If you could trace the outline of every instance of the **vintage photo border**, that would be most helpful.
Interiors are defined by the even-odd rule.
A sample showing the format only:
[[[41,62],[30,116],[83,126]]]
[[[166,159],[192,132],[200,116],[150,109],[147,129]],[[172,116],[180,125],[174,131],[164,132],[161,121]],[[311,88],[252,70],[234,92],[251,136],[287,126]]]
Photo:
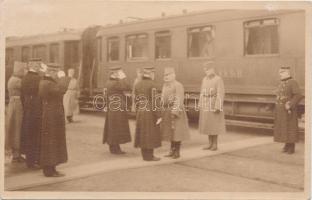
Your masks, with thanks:
[[[1,178],[0,187],[0,198],[8,199],[60,199],[58,198],[67,199],[269,199],[279,199],[283,200],[292,199],[308,199],[311,195],[311,187],[310,183],[311,175],[311,112],[311,104],[312,100],[311,93],[312,88],[311,81],[312,76],[311,63],[311,35],[312,31],[311,27],[312,23],[311,19],[312,15],[312,3],[307,1],[305,2],[294,1],[284,2],[279,1],[273,2],[264,2],[266,1],[256,2],[226,1],[220,2],[208,1],[211,5],[210,9],[262,9],[266,8],[277,9],[302,9],[306,11],[305,24],[305,163],[304,167],[305,173],[304,192],[292,193],[283,193],[276,192],[272,193],[260,192],[255,193],[235,192],[33,192],[11,191],[4,191],[4,144],[5,140],[4,113],[4,103],[5,90],[3,90],[5,77],[5,58],[4,54],[5,48],[5,36],[3,30],[5,29],[3,21],[5,16],[3,5],[4,1],[0,1],[0,81],[1,85],[0,94],[0,121],[1,119],[0,128],[1,137],[0,142],[1,149],[0,164],[0,174]],[[167,0],[171,2],[175,0]],[[68,0],[74,2],[74,0]],[[245,5],[243,7],[239,5]]]

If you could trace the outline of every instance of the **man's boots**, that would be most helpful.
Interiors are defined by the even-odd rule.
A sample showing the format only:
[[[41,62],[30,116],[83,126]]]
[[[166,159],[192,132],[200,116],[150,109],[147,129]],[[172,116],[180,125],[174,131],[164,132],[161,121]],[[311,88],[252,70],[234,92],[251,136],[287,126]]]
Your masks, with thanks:
[[[214,136],[210,135],[209,134],[208,139],[209,141],[208,146],[203,148],[203,150],[207,150],[211,149],[212,145],[212,137]]]
[[[174,153],[175,148],[175,144],[172,140],[171,142],[171,146],[170,151],[167,155],[164,156],[167,157],[172,157]]]
[[[295,152],[295,143],[289,143],[289,146],[287,152],[289,154],[294,154]]]
[[[284,147],[283,148],[283,152],[288,152],[289,147],[289,143],[285,143]]]
[[[174,144],[175,149],[174,147],[174,152],[172,158],[175,159],[179,158],[180,156],[180,150],[181,142],[180,141],[178,142],[174,142],[175,146]]]
[[[218,136],[219,135],[212,135],[212,147],[209,149],[212,151],[216,151],[217,150]]]

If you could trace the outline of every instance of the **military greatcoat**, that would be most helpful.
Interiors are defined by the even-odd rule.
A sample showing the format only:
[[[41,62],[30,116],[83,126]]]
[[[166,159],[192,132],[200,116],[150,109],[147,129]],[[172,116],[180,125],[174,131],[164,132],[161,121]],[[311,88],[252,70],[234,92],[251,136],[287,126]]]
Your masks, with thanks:
[[[224,85],[223,81],[220,76],[215,75],[212,79],[205,77],[202,82],[199,105],[200,106],[199,127],[199,131],[201,134],[212,135],[217,135],[225,133],[225,121],[223,109],[224,92]],[[217,110],[221,111],[218,113],[214,112]]]
[[[161,140],[160,129],[159,125],[156,125],[157,120],[160,116],[160,111],[157,107],[157,89],[155,82],[151,79],[146,77],[142,77],[144,78],[138,82],[135,87],[135,104],[137,113],[136,118],[135,146],[144,149],[151,149],[156,148],[161,146]]]
[[[169,82],[164,84],[162,90],[161,100],[162,104],[162,121],[160,126],[162,135],[162,141],[182,141],[187,140],[190,138],[188,122],[187,116],[185,111],[184,102],[184,89],[181,83],[177,81],[172,81],[174,82]]]
[[[38,95],[39,83],[41,79],[38,73],[30,71],[22,78],[21,89],[21,95],[24,113],[23,117],[21,139],[21,152],[26,155],[27,159],[31,162],[36,162],[39,160],[40,146],[40,132],[42,116],[42,105],[40,97]]]
[[[67,152],[65,130],[65,122],[63,102],[63,96],[65,91],[55,80],[50,77],[44,77],[40,83],[39,90],[39,94],[42,100],[43,105],[42,116],[41,142],[41,147],[40,160],[39,164],[42,166],[55,166],[61,163],[65,163],[67,160]]]
[[[290,77],[281,81],[278,87],[275,107],[275,111],[274,134],[274,141],[284,143],[294,143],[298,141],[298,115],[297,106],[299,102],[303,96],[300,94],[300,90],[298,84],[295,80]],[[285,105],[289,101],[290,110],[286,110]]]
[[[103,138],[103,143],[106,143],[110,145],[122,144],[130,142],[131,140],[130,130],[128,120],[128,111],[127,98],[124,92],[131,91],[131,87],[126,81],[125,79],[110,78],[106,84],[106,93],[105,97],[107,100],[107,108]]]

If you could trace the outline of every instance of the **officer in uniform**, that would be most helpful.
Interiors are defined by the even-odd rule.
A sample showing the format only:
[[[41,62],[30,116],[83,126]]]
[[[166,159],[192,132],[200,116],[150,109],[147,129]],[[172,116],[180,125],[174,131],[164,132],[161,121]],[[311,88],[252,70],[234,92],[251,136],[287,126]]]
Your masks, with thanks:
[[[136,124],[135,143],[135,147],[140,148],[142,154],[143,160],[148,161],[158,161],[161,159],[154,156],[153,150],[161,146],[161,137],[160,132],[159,125],[161,121],[160,111],[157,107],[156,96],[157,98],[157,89],[156,85],[154,81],[155,71],[153,67],[147,67],[143,69],[143,74],[142,79],[136,84],[135,89],[135,104],[137,113],[136,114]]]
[[[12,157],[12,162],[22,162],[25,160],[24,159],[21,155],[20,149],[21,133],[23,114],[23,109],[21,99],[21,86],[22,78],[24,75],[24,69],[23,65],[19,65],[18,63],[14,64],[14,69],[13,74],[8,81],[8,87],[9,99],[7,119],[8,119],[8,140],[12,151],[13,159]]]
[[[38,94],[39,87],[39,83],[42,77],[39,75],[39,71],[41,68],[41,59],[36,58],[29,60],[28,65],[29,70],[28,70],[27,74],[23,77],[21,85],[21,95],[23,106],[24,113],[22,126],[21,143],[21,152],[25,155],[26,159],[26,163],[29,168],[37,168],[38,164],[40,152],[40,130],[42,110],[42,105],[41,100]]]
[[[130,85],[126,82],[126,76],[120,67],[111,67],[110,70],[111,75],[110,75],[109,79],[106,83],[105,94],[104,94],[107,101],[107,110],[106,114],[104,131],[103,136],[103,144],[108,143],[111,154],[123,154],[126,153],[120,149],[120,144],[124,144],[130,142],[131,140],[130,130],[128,120],[128,116],[127,99],[126,92],[130,93],[131,89]]]
[[[42,105],[41,142],[41,148],[40,159],[39,163],[43,170],[43,174],[47,177],[60,177],[65,175],[56,170],[56,166],[62,163],[67,162],[67,152],[65,130],[65,120],[63,102],[63,96],[66,91],[66,89],[57,82],[57,73],[59,69],[59,66],[55,64],[48,64],[45,74],[44,78],[40,81],[39,90],[39,95],[42,101]]]
[[[290,74],[290,67],[281,67],[279,71],[280,79],[280,83],[277,89],[275,109],[274,134],[274,142],[286,143],[283,148],[283,152],[290,154],[293,154],[295,151],[295,143],[299,140],[298,133],[298,115],[297,106],[299,102],[303,96],[300,94],[300,90],[297,81],[292,78]]]
[[[164,84],[162,90],[161,100],[163,109],[162,110],[162,121],[160,125],[161,129],[162,136],[162,140],[171,142],[171,146],[169,154],[165,157],[171,157],[174,159],[180,158],[180,150],[181,142],[189,139],[190,137],[189,130],[188,121],[184,106],[184,88],[182,84],[175,79],[176,75],[175,74],[174,68],[165,68],[164,77]]]
[[[222,78],[216,74],[214,69],[211,63],[204,63],[204,70],[206,75],[203,79],[201,87],[199,106],[200,106],[199,127],[199,132],[202,134],[208,135],[209,142],[208,146],[202,149],[207,150],[216,151],[217,149],[218,139],[218,135],[226,133],[225,126],[225,121],[223,109],[223,103],[225,91],[224,90],[224,84]]]

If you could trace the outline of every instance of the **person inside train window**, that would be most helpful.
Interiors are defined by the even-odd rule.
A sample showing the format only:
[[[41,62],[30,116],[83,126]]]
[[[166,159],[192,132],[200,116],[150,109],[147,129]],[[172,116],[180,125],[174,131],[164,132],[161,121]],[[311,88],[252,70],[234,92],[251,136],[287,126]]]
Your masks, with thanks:
[[[244,25],[245,37],[245,55],[271,54],[277,54],[279,53],[278,34],[278,20],[276,19],[266,19],[264,20],[255,20],[247,22],[246,21]]]
[[[112,37],[114,38],[109,38],[107,42],[108,54],[108,61],[118,61],[119,59],[119,38],[117,37]]]
[[[162,32],[157,32],[155,35],[155,58],[158,59],[170,58],[171,56],[171,39],[170,32],[168,31],[160,31]]]
[[[213,52],[214,34],[214,30],[212,26],[203,26],[205,27],[190,28],[188,31],[188,56],[191,57],[211,57]]]
[[[135,34],[137,35],[133,35],[127,36],[126,40],[127,48],[127,58],[131,60],[132,59],[146,59],[148,56],[148,39],[147,34]]]

